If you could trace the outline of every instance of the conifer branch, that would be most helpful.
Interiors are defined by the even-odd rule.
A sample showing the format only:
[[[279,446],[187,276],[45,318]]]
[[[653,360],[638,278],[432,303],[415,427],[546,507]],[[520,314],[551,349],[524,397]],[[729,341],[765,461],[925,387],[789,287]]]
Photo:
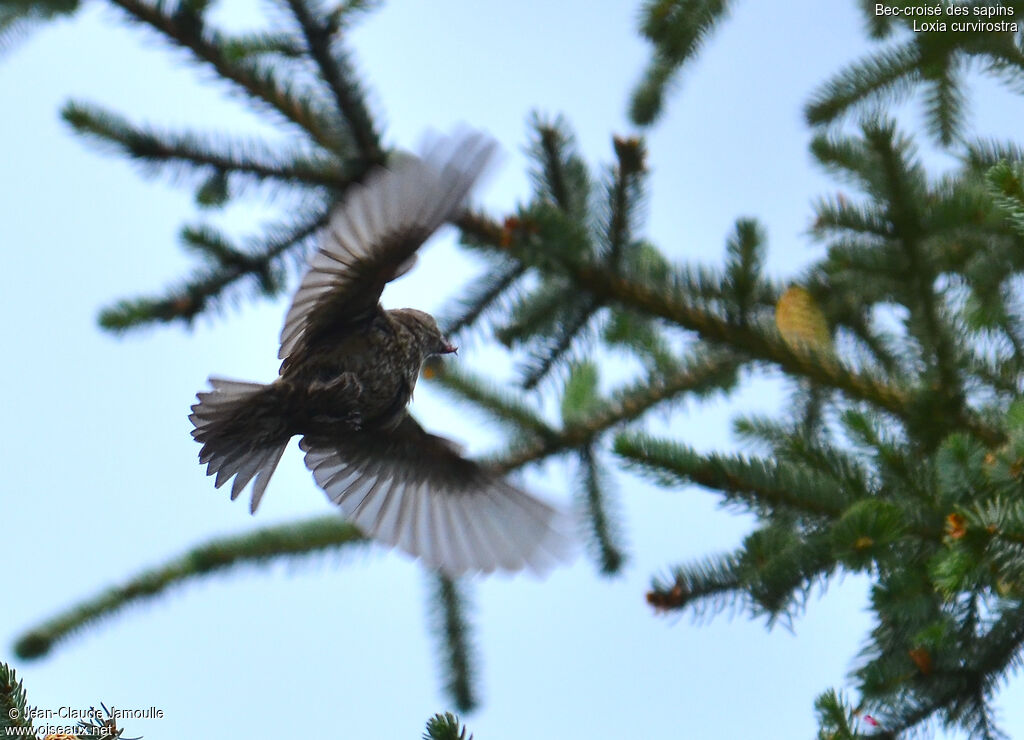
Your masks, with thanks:
[[[554,326],[550,337],[531,353],[531,366],[526,367],[526,373],[522,379],[522,387],[526,390],[533,390],[569,352],[581,333],[603,305],[589,297],[576,301],[567,302],[563,293],[563,309],[568,315]]]
[[[275,180],[288,184],[330,188],[341,193],[350,183],[352,178],[345,176],[346,164],[329,155],[309,156],[300,151],[272,150],[259,143],[222,142],[214,143],[196,134],[170,134],[132,125],[125,119],[110,111],[86,104],[71,102],[63,109],[62,116],[77,132],[94,138],[153,168],[169,166],[206,172],[213,171],[246,176],[258,181]]]
[[[966,143],[964,152],[961,156],[965,166],[976,174],[985,175],[990,168],[1003,162],[1014,164],[1024,161],[1024,145],[1009,141],[1000,141],[993,139],[976,139]]]
[[[22,0],[14,1],[0,2],[0,55],[9,50],[26,36],[38,25],[65,15],[71,15],[79,9],[79,0]]]
[[[1024,605],[1018,603],[1006,609],[983,636],[973,639],[968,651],[968,662],[952,671],[935,674],[927,691],[915,691],[900,705],[893,706],[887,716],[886,736],[895,739],[939,713],[944,714],[948,722],[962,725],[964,718],[957,709],[964,707],[965,699],[986,713],[989,693],[994,689],[999,675],[1012,665],[1019,665],[1021,645],[1024,641]]]
[[[23,681],[18,680],[15,671],[4,662],[0,662],[0,730],[32,730],[32,721],[27,715],[28,706]],[[32,736],[28,732],[25,737]],[[10,736],[14,736],[12,731]]]
[[[648,380],[621,391],[610,399],[601,403],[583,419],[566,426],[555,439],[520,444],[491,463],[496,469],[507,472],[533,462],[570,451],[595,442],[602,434],[618,425],[638,419],[651,408],[687,393],[703,394],[729,387],[735,382],[737,362],[729,357],[709,357],[683,367],[673,374]]]
[[[314,236],[326,223],[328,214],[326,205],[321,209],[314,209],[296,224],[269,228],[267,239],[255,241],[249,249],[243,250],[230,246],[221,253],[225,258],[220,259],[213,269],[202,272],[180,288],[171,290],[167,296],[160,298],[143,298],[123,300],[103,310],[99,318],[100,326],[110,331],[121,332],[155,322],[168,323],[172,321],[191,322],[227,289],[243,278],[255,277],[265,294],[275,294],[280,282],[274,277],[274,266],[282,257]],[[187,228],[183,235],[186,241],[195,246],[210,234]],[[207,245],[206,254],[215,255],[217,250]]]
[[[731,0],[647,0],[641,10],[641,33],[654,45],[654,56],[641,82],[634,90],[630,104],[630,116],[634,123],[641,126],[653,124],[662,111],[665,93],[672,79],[683,65],[694,58],[719,23],[728,16]]]
[[[426,729],[421,740],[473,740],[472,733],[467,737],[468,730],[460,721],[458,717],[450,713],[442,714],[437,714],[427,722]]]
[[[266,105],[303,130],[316,142],[329,151],[341,154],[346,152],[345,140],[330,123],[330,117],[307,96],[300,98],[279,83],[268,69],[228,55],[225,50],[224,39],[215,31],[205,28],[201,15],[191,9],[187,3],[182,3],[172,15],[164,12],[163,3],[152,4],[143,0],[108,0],[124,10],[132,19],[151,27],[159,32],[172,42],[189,50],[200,61],[211,65],[219,77],[230,81],[254,101]]]
[[[987,171],[985,175],[989,190],[1000,207],[1009,214],[1011,222],[1019,234],[1024,235],[1024,178],[1018,164],[1015,168],[1008,162],[1003,161],[994,163]]]
[[[543,339],[534,343],[522,382],[523,389],[532,390],[568,355],[605,304],[591,296],[569,297],[559,281],[551,279],[535,295],[525,296],[516,312],[518,321],[503,331],[505,337],[523,338],[543,332]],[[602,210],[602,223],[596,238],[604,244],[603,259],[613,269],[618,267],[625,251],[632,245],[632,217],[642,193],[640,182],[643,167],[644,151],[640,141],[615,138],[614,142],[619,164],[613,171],[606,189],[607,202]],[[570,147],[572,140],[562,123],[560,128],[539,126],[540,139],[536,155],[542,165],[540,196],[553,199],[566,216],[578,220],[584,218],[589,189],[584,166]]]
[[[512,425],[518,433],[533,439],[555,442],[559,436],[558,432],[544,421],[538,412],[522,403],[514,397],[495,388],[481,378],[442,361],[433,361],[427,368],[426,377],[437,382],[446,390],[471,403],[501,421]]]
[[[647,602],[659,612],[680,611],[689,608],[699,615],[718,612],[735,602],[735,596],[742,589],[742,580],[739,573],[739,553],[731,553],[726,555],[706,558],[700,561],[673,569],[672,579],[656,578],[646,596]]]
[[[991,74],[1002,77],[1012,86],[1020,87],[1024,65],[1024,57],[1017,46],[1012,24],[1024,18],[1024,12],[1018,7],[997,19],[1006,27],[976,32],[943,31],[913,33],[911,41],[889,47],[848,67],[818,89],[805,109],[805,116],[812,125],[828,124],[854,110],[875,107],[907,97],[915,87],[923,86],[927,121],[932,132],[943,146],[950,146],[960,137],[964,120],[964,77],[972,62],[978,62]],[[907,27],[919,21],[916,16],[904,14],[882,22],[876,19],[875,6],[863,2],[864,11],[877,36],[886,36],[895,23]],[[963,5],[975,8],[983,4],[971,2]]]
[[[243,565],[263,564],[283,558],[307,556],[313,553],[342,549],[365,543],[365,538],[359,530],[341,518],[334,516],[323,516],[287,525],[266,528],[242,535],[215,539],[193,549],[161,566],[140,573],[122,585],[114,587],[61,613],[23,634],[15,643],[15,651],[21,658],[35,658],[47,654],[53,646],[80,630],[114,614],[137,601],[152,598],[184,582]]]
[[[630,350],[637,355],[652,372],[662,375],[672,374],[679,369],[679,363],[674,353],[654,320],[639,315],[631,310],[615,307],[610,312],[610,320],[604,325],[603,338],[611,347],[617,345]],[[695,356],[699,353],[694,351]]]
[[[469,625],[465,617],[469,607],[464,588],[444,575],[436,574],[431,576],[434,582],[434,597],[432,601],[440,610],[433,615],[435,629],[444,657],[445,688],[459,710],[465,712],[471,711],[478,705],[478,699],[474,690],[476,669],[469,636]]]
[[[618,519],[608,490],[607,475],[603,471],[592,447],[588,446],[581,449],[579,456],[579,485],[582,510],[586,512],[594,551],[593,558],[598,564],[603,575],[613,575],[619,573],[626,558],[621,542],[622,536],[616,525]]]
[[[956,79],[957,71],[953,65],[957,62],[946,58],[932,73],[929,88],[925,96],[926,117],[940,142],[946,146],[951,145],[964,126],[966,114],[965,109],[966,104],[965,97],[960,81]]]
[[[359,161],[366,167],[384,164],[384,154],[363,94],[346,57],[339,49],[340,42],[331,40],[332,31],[328,22],[315,16],[305,0],[288,0],[288,4],[301,28],[309,51],[330,90],[340,114],[346,122],[359,153]]]
[[[773,457],[823,472],[833,478],[839,486],[853,497],[863,498],[875,495],[868,483],[870,475],[864,464],[848,450],[835,448],[813,432],[809,433],[804,424],[790,420],[778,421],[760,416],[740,416],[733,421],[733,432],[743,441],[759,443],[761,447],[766,447]]]
[[[497,302],[508,292],[527,271],[526,265],[510,261],[493,269],[489,269],[468,288],[468,293],[441,323],[447,336],[453,336],[472,327],[487,313],[496,306]]]
[[[622,254],[632,240],[631,213],[636,206],[634,201],[640,196],[629,191],[637,188],[635,184],[635,174],[623,169],[622,158],[626,156],[624,152],[619,153],[620,161],[613,174],[613,180],[608,189],[608,216],[603,239],[607,245],[607,263],[614,267],[618,266]],[[621,149],[626,149],[624,144]]]
[[[720,492],[725,500],[742,504],[753,512],[761,511],[764,507],[807,515],[815,519],[834,520],[843,514],[852,499],[833,482],[811,471],[780,461],[713,454],[703,455],[686,446],[637,433],[619,434],[615,441],[614,452],[623,459],[626,467],[645,474],[660,485],[674,487],[689,483],[694,483]]]
[[[764,294],[763,278],[765,234],[762,228],[754,219],[738,219],[735,225],[735,232],[726,242],[727,261],[724,281],[729,293],[740,309],[730,318],[744,325],[753,319],[754,311],[758,306],[758,297]],[[777,298],[770,303],[774,307]]]
[[[927,232],[918,204],[922,201],[923,175],[916,165],[905,158],[905,147],[895,142],[895,129],[885,126],[866,126],[865,139],[878,158],[887,189],[888,219],[892,224],[892,232],[906,258],[906,277],[913,289],[916,298],[908,307],[922,319],[922,329],[917,332],[915,322],[909,322],[909,327],[933,356],[934,367],[941,387],[948,400],[947,406],[958,419],[965,415],[963,389],[957,372],[958,358],[949,327],[944,325],[940,317],[939,298],[934,291],[935,272],[921,244]]]
[[[879,241],[890,236],[891,227],[885,216],[875,207],[852,204],[843,199],[819,200],[814,207],[815,219],[811,231],[816,237],[837,236],[841,237],[851,232],[850,236],[855,238],[867,234],[872,241]]]
[[[717,613],[730,606],[746,605],[754,614],[767,614],[769,626],[780,618],[792,618],[794,610],[801,607],[811,586],[818,580],[832,572],[836,566],[826,539],[819,532],[804,533],[784,524],[774,525],[770,524],[746,537],[743,547],[733,553],[673,568],[671,580],[657,579],[647,597],[647,602],[660,612],[690,609],[698,616]]]
[[[875,376],[858,372],[842,365],[833,356],[816,352],[806,347],[791,347],[778,336],[759,327],[740,325],[717,316],[694,305],[668,285],[659,286],[635,281],[593,265],[567,263],[562,266],[578,285],[600,298],[620,303],[640,312],[666,319],[696,332],[706,341],[731,348],[752,358],[771,362],[789,373],[835,389],[856,400],[867,401],[905,421],[912,422],[915,410],[911,391],[884,382]],[[990,444],[996,445],[1005,439],[1002,432],[989,426],[964,408],[953,421],[969,429]]]
[[[565,273],[578,285],[599,298],[618,303],[646,315],[662,318],[696,332],[706,341],[723,345],[753,358],[770,362],[790,373],[842,391],[854,399],[867,401],[903,419],[909,414],[909,391],[882,383],[875,377],[858,373],[839,364],[833,357],[820,355],[805,348],[792,348],[777,335],[752,326],[739,325],[693,305],[683,290],[668,279],[659,284],[649,280],[641,282],[592,264],[562,258],[553,266],[547,261],[537,266]],[[501,227],[478,214],[468,214],[461,218],[458,225],[479,243],[489,243],[492,248],[507,251],[501,240]],[[1002,440],[1001,433],[986,428],[977,420],[965,420],[989,441]],[[533,261],[533,255],[512,253]],[[556,259],[555,255],[548,255],[547,260]]]
[[[237,61],[264,56],[277,56],[287,59],[297,59],[303,56],[305,50],[292,33],[285,33],[266,31],[257,31],[248,33],[223,37],[223,48],[225,56],[229,61]]]
[[[895,102],[909,95],[913,84],[917,82],[921,60],[919,47],[912,43],[904,43],[884,50],[845,69],[815,92],[805,109],[805,117],[811,125],[829,124],[841,117],[862,101],[880,102]]]
[[[854,398],[871,402],[899,416],[905,414],[908,397],[905,390],[883,384],[873,377],[861,375],[842,366],[833,359],[817,355],[811,351],[794,349],[778,337],[757,328],[735,324],[690,304],[682,296],[628,279],[589,265],[571,265],[566,267],[580,285],[598,296],[621,303],[641,312],[669,320],[684,328],[696,331],[705,341],[721,344],[755,358],[771,362],[788,372],[843,391]]]
[[[829,689],[815,700],[815,709],[821,729],[817,737],[821,740],[859,740],[860,734],[856,734],[852,728],[855,722],[854,710],[847,704],[842,694],[837,692],[833,689]]]
[[[587,218],[591,187],[588,168],[576,149],[576,140],[564,118],[559,116],[549,121],[535,113],[531,117],[530,125],[536,135],[530,146],[530,154],[535,164],[531,172],[537,198],[552,204],[568,217],[582,222]]]
[[[556,331],[559,325],[568,319],[578,302],[571,297],[567,299],[567,286],[563,280],[551,279],[543,282],[532,291],[520,294],[507,312],[509,316],[505,324],[496,330],[495,338],[507,347],[511,348],[527,343],[532,339],[540,337],[542,341],[550,333]]]

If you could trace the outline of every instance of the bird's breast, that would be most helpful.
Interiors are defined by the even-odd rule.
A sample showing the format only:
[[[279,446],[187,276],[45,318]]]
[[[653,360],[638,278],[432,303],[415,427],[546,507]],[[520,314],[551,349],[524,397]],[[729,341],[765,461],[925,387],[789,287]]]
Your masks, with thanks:
[[[419,369],[420,358],[412,355],[409,337],[385,320],[372,322],[362,330],[334,337],[307,348],[299,362],[290,367],[281,380],[294,388],[297,424],[299,433],[308,433],[313,419],[319,419],[316,425],[321,433],[324,420],[337,419],[342,426],[350,426],[353,418],[358,418],[360,427],[392,426],[401,416],[410,399]]]

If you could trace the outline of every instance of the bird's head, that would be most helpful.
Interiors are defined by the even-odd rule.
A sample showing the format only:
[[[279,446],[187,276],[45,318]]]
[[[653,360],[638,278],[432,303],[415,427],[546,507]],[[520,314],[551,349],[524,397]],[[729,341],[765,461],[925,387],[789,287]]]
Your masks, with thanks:
[[[400,309],[392,312],[402,323],[410,329],[419,343],[423,359],[434,355],[449,354],[457,352],[457,347],[450,343],[442,334],[435,320],[430,314],[414,309]]]

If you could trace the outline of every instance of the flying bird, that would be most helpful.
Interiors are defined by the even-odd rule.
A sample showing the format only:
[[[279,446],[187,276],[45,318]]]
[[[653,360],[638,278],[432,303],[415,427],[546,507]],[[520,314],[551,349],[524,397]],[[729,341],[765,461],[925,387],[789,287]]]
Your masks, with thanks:
[[[193,438],[203,445],[199,456],[218,488],[232,478],[232,501],[252,482],[251,510],[254,514],[291,436],[300,435],[306,464],[329,499],[370,538],[405,551],[450,576],[499,570],[545,570],[569,553],[565,513],[508,483],[500,474],[463,456],[455,442],[426,432],[407,410],[424,359],[456,352],[429,314],[412,308],[385,310],[379,301],[386,284],[410,270],[419,249],[435,231],[464,212],[469,192],[495,153],[495,142],[480,133],[467,132],[431,140],[419,156],[393,157],[390,166],[375,169],[334,208],[286,316],[281,334],[279,378],[267,385],[210,377],[211,390],[200,392],[192,408]]]

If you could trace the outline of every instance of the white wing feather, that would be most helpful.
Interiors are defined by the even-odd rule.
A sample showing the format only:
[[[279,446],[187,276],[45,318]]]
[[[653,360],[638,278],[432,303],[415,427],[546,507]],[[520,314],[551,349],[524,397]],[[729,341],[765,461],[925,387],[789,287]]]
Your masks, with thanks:
[[[511,485],[497,475],[486,475],[466,486],[457,481],[443,483],[428,479],[418,479],[415,470],[396,471],[386,464],[369,461],[355,463],[344,461],[338,451],[323,447],[315,447],[305,438],[299,445],[306,453],[306,464],[329,499],[341,509],[343,514],[369,537],[407,553],[452,577],[475,572],[530,570],[543,573],[568,556],[572,548],[568,517],[561,511]]]

